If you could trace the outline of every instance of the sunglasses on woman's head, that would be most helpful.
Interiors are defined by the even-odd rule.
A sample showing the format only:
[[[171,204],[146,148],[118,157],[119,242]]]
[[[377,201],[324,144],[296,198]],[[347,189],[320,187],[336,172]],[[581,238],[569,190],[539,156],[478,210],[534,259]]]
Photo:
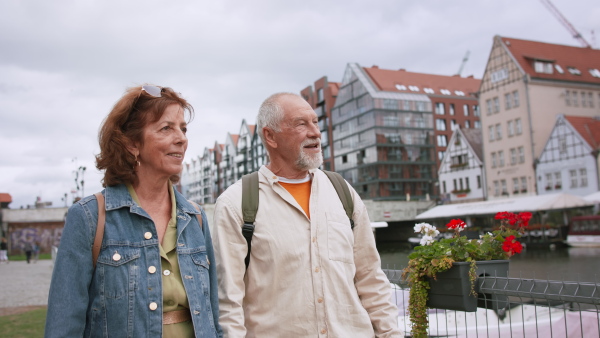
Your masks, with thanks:
[[[154,97],[161,97],[162,89],[161,87],[150,85],[146,85],[142,86],[142,91],[144,91],[150,95]]]

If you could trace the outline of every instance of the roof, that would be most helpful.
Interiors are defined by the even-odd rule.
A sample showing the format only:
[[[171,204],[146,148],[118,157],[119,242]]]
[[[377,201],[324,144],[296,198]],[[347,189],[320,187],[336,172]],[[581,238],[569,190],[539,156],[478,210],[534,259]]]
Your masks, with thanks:
[[[502,40],[504,46],[513,56],[525,73],[529,74],[532,78],[550,79],[568,81],[584,82],[600,84],[600,50],[596,49],[546,43],[541,42],[503,37],[496,37]],[[539,73],[534,70],[534,60],[554,63],[552,73]],[[573,67],[580,71],[580,75],[572,74],[567,67]]]
[[[429,95],[437,95],[467,96],[472,95],[478,91],[482,80],[473,78],[473,76],[465,77],[461,77],[458,75],[451,76],[409,72],[404,69],[396,70],[389,70],[381,69],[376,66],[369,68],[363,68],[379,89],[383,91],[396,92],[417,93]],[[434,91],[432,92],[425,92],[426,88]]]
[[[12,198],[10,194],[6,193],[0,193],[0,203],[10,203],[12,202]]]
[[[515,212],[530,212],[546,210],[558,210],[592,205],[593,203],[586,200],[581,197],[564,193],[557,193],[555,194],[550,194],[512,198],[508,198],[479,202],[452,204],[437,206],[422,213],[416,216],[416,219],[427,219],[444,218],[461,217],[479,215],[492,215],[502,211]]]
[[[593,149],[600,149],[600,120],[591,117],[571,116],[565,116],[565,118]]]
[[[247,125],[249,130],[250,135],[253,135],[256,127],[256,125]]]
[[[231,140],[232,138],[233,145],[237,146],[239,137],[239,134],[230,134],[231,136]]]
[[[467,129],[462,128],[460,129],[463,134],[466,141],[468,142],[478,158],[482,161],[484,160],[483,155],[483,140],[482,133],[481,129],[477,128],[473,128]]]

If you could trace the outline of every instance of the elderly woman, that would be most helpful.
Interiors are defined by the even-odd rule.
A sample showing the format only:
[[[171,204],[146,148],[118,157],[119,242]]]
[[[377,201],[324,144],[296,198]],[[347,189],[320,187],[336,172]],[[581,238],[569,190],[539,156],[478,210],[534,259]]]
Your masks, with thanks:
[[[187,146],[187,122],[193,118],[193,109],[190,104],[168,87],[140,86],[128,89],[106,118],[99,133],[100,153],[96,157],[96,167],[104,172],[102,195],[85,197],[70,207],[57,256],[50,289],[45,333],[46,337],[220,337],[217,283],[212,242],[205,213],[183,197],[173,186],[178,180]],[[97,227],[103,231],[98,257],[93,257],[93,247]],[[105,210],[104,230],[98,220],[99,206]]]

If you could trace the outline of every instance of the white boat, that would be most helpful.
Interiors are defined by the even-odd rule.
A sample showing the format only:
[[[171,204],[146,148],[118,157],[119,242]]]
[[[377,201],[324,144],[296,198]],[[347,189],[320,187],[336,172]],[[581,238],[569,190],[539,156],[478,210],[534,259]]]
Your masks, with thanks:
[[[577,216],[572,218],[570,224],[569,229],[565,243],[573,247],[600,247],[600,215],[590,215],[588,216]]]

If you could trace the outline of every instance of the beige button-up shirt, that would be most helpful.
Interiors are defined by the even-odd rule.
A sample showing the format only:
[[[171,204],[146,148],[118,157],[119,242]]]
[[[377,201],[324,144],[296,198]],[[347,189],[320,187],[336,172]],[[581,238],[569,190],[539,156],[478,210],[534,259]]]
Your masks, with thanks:
[[[220,322],[226,337],[402,337],[397,326],[397,308],[390,300],[390,284],[380,267],[380,261],[366,209],[360,198],[352,188],[355,228],[351,230],[350,224],[338,195],[326,175],[319,170],[311,170],[310,220],[294,198],[278,182],[278,177],[264,166],[259,169],[259,209],[256,218],[249,269],[245,269],[244,261],[247,251],[247,245],[241,231],[243,222],[241,209],[242,189],[240,180],[220,196],[215,207],[213,240],[215,249],[219,282]]]

